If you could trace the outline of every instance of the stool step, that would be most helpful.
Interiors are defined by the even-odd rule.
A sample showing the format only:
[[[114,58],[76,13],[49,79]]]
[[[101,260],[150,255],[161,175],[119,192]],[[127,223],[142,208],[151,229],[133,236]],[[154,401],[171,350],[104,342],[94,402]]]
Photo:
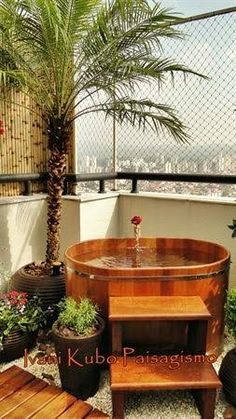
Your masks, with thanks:
[[[221,383],[212,365],[206,357],[203,363],[204,356],[200,355],[156,356],[151,359],[151,354],[148,363],[145,356],[133,357],[118,357],[117,362],[110,366],[110,371],[111,387],[112,391],[136,391],[159,390],[164,390],[199,389],[203,388],[208,389],[216,389],[221,387]]]
[[[206,320],[212,317],[201,298],[198,296],[147,296],[141,297],[134,296],[130,297],[109,297],[109,321],[123,321],[160,320]]]

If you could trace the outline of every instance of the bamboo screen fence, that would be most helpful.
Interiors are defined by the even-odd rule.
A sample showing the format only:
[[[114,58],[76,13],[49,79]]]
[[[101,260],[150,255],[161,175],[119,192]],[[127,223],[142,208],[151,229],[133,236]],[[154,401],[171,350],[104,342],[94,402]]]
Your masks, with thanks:
[[[32,103],[30,97],[14,89],[9,92],[9,99],[6,101],[0,101],[0,119],[3,120],[3,125],[5,132],[0,138],[0,174],[7,174],[40,173],[47,171],[47,161],[48,157],[47,144],[47,139],[45,126],[39,106]],[[22,194],[24,185],[20,183],[2,183],[0,186],[0,196],[13,196]],[[42,192],[46,186],[36,181],[33,185],[33,192]],[[67,170],[70,172],[72,171],[72,153],[70,153]]]

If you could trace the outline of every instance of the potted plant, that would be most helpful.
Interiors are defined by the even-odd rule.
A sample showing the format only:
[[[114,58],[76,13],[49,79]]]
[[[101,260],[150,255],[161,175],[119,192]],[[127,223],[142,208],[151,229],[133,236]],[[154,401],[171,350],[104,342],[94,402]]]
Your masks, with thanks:
[[[219,371],[219,375],[221,380],[223,384],[223,390],[228,401],[236,408],[236,347],[227,353],[223,360]],[[236,339],[236,288],[233,288],[228,291],[226,306],[226,323],[229,331],[232,336]],[[233,220],[232,225],[227,225],[232,231],[232,238],[236,237],[236,220]]]
[[[160,54],[162,38],[180,38],[180,33],[173,24],[182,20],[157,4],[152,6],[145,0],[136,1],[116,0],[112,1],[88,0],[62,2],[61,0],[49,0],[47,8],[44,2],[13,0],[2,0],[0,6],[0,34],[6,60],[0,60],[0,84],[3,100],[9,83],[17,82],[17,87],[34,101],[41,109],[48,139],[48,191],[47,240],[45,263],[25,265],[13,278],[13,287],[30,292],[34,282],[33,292],[50,282],[56,283],[53,291],[42,292],[42,297],[49,292],[57,297],[64,292],[64,272],[58,272],[63,276],[57,285],[57,274],[52,275],[52,265],[59,260],[63,184],[66,171],[67,157],[71,149],[71,140],[75,120],[89,113],[99,112],[116,119],[120,123],[129,123],[133,126],[145,128],[150,127],[160,135],[164,131],[178,141],[185,142],[189,139],[185,127],[172,108],[145,98],[135,97],[137,81],[141,84],[156,79],[159,88],[167,80],[179,72],[199,74]],[[6,101],[10,100],[6,93]]]
[[[0,294],[0,361],[10,361],[23,356],[25,349],[29,349],[35,344],[38,330],[44,324],[45,316],[43,311],[39,303],[38,297],[28,298],[27,294],[15,291],[11,291],[9,292]]]
[[[228,352],[222,361],[221,366],[219,371],[219,375],[223,385],[223,390],[225,394],[227,400],[236,408],[236,347]],[[229,290],[227,298],[226,309],[226,321],[229,331],[236,340],[236,288],[232,288],[234,289]]]
[[[12,275],[10,283],[10,288],[18,291],[25,292],[30,296],[37,295],[41,302],[42,308],[46,311],[56,305],[65,295],[65,276],[63,263],[58,262],[52,263],[51,267],[47,267],[45,262],[36,263],[34,262],[20,268]]]
[[[84,400],[95,394],[99,386],[100,371],[101,365],[97,362],[101,346],[102,335],[105,325],[104,321],[99,315],[97,306],[90,300],[86,298],[77,303],[72,297],[68,297],[58,304],[60,312],[57,321],[53,324],[52,331],[53,340],[54,340],[62,386],[65,390]]]

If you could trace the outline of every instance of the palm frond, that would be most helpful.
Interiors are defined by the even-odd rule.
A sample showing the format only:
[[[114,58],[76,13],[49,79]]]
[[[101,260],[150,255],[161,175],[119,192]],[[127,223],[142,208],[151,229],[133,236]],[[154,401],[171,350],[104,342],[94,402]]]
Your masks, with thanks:
[[[185,75],[189,73],[202,77],[199,73],[170,59],[164,57],[161,53],[161,43],[160,39],[163,37],[181,37],[181,33],[170,24],[180,19],[170,14],[167,9],[161,9],[158,4],[152,9],[147,2],[142,0],[138,1],[131,0],[124,2],[117,0],[110,2],[106,2],[94,20],[91,30],[89,31],[82,44],[81,50],[84,55],[85,70],[80,73],[76,82],[80,92],[85,87],[91,86],[94,87],[114,83],[119,89],[123,89],[123,94],[127,88],[134,92],[134,84],[142,82],[146,83],[151,78],[157,80],[160,86],[166,79],[165,75],[169,73],[173,79],[176,72],[181,72]]]
[[[111,116],[117,120],[121,124],[128,122],[132,126],[144,129],[149,128],[158,133],[159,134],[163,134],[166,132],[172,136],[177,142],[188,143],[189,137],[186,133],[186,128],[177,116],[174,109],[164,104],[159,104],[147,99],[136,100],[126,97],[119,100],[114,100],[112,103],[109,99],[103,103],[86,108],[78,113],[75,117],[80,117],[92,112],[102,112],[107,116]]]
[[[180,19],[158,4],[151,8],[148,0],[106,0],[104,4],[101,0],[0,0],[0,15],[1,19],[0,32],[7,52],[17,67],[8,69],[0,65],[2,84],[10,76],[15,80],[19,80],[22,87],[28,90],[49,116],[65,122],[72,121],[71,115],[74,111],[79,118],[86,109],[86,96],[92,100],[92,106],[96,102],[95,98],[101,91],[111,101],[116,100],[116,107],[106,108],[108,114],[118,112],[120,122],[123,116],[127,121],[145,126],[147,119],[143,119],[142,112],[148,119],[155,110],[154,103],[149,107],[147,102],[140,102],[130,99],[125,102],[124,98],[134,97],[138,85],[155,80],[161,85],[166,82],[168,73],[173,77],[176,72],[200,74],[163,56],[161,38],[182,37],[181,33],[172,24]],[[158,126],[165,126],[177,139],[176,131],[180,130],[179,139],[184,139],[183,132],[184,128],[174,114],[159,114]],[[157,117],[155,113],[152,123],[153,128]],[[78,106],[83,108],[77,113]]]
[[[103,56],[106,48],[108,56],[111,50],[118,52],[124,52],[128,53],[129,48],[145,48],[146,52],[150,52],[153,47],[161,48],[160,37],[175,37],[182,36],[180,31],[176,30],[171,24],[179,19],[168,13],[168,9],[162,9],[159,4],[153,8],[144,0],[129,0],[125,1],[116,0],[112,1],[107,1],[96,16],[92,26],[84,40],[83,47],[87,59],[99,55],[101,51]]]

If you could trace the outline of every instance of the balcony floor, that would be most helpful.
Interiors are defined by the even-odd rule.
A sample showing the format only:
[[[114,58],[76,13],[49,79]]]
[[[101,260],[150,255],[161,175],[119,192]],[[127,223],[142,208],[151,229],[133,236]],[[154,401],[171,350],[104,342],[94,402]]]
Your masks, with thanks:
[[[140,393],[131,393],[128,398],[126,405],[126,419],[141,419],[145,418],[156,419],[191,419],[199,419],[200,416],[192,397],[188,392],[182,391],[164,391],[160,392]],[[12,362],[0,365],[1,372],[15,364],[33,374],[37,377],[45,380],[50,384],[61,385],[58,370],[55,364],[40,365],[36,363],[32,366],[29,361],[27,366],[24,365],[24,359],[21,358]],[[112,409],[111,396],[109,382],[109,375],[108,371],[103,371],[101,378],[99,392],[93,397],[88,399],[86,402],[98,409],[111,416]],[[223,417],[223,413],[228,405],[221,390],[217,398],[215,414],[215,419],[219,419]],[[224,347],[224,352],[213,366],[218,370],[225,353],[235,346],[233,339],[227,336]],[[30,352],[31,359],[40,352],[42,356],[43,350],[53,350],[52,344],[40,345]]]

